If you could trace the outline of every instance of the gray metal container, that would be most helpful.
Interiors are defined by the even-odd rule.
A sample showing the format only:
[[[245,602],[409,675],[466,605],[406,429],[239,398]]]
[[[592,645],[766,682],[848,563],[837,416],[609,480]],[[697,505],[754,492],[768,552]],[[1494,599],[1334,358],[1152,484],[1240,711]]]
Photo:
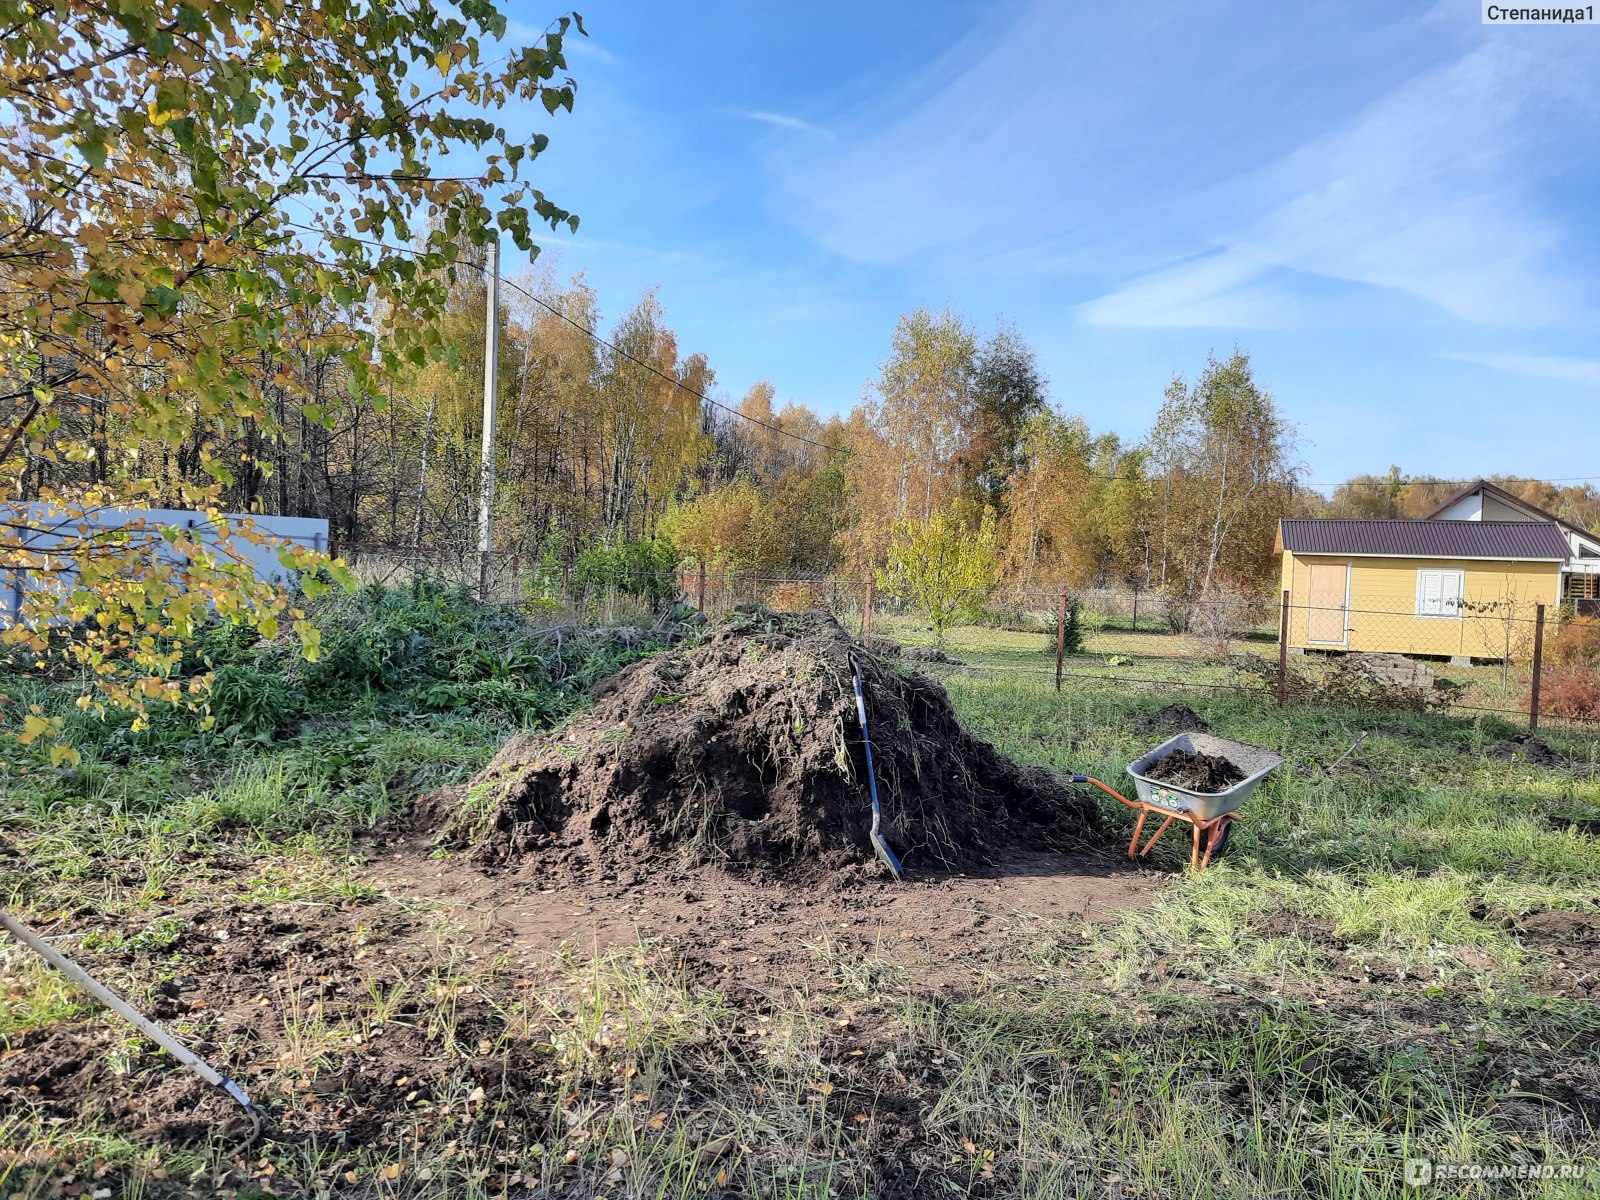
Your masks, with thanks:
[[[1203,821],[1234,811],[1245,801],[1267,775],[1284,761],[1282,757],[1272,751],[1194,731],[1177,735],[1129,765],[1126,771],[1135,778],[1138,798],[1142,801],[1180,813],[1191,813]],[[1200,793],[1147,779],[1144,773],[1175,749],[1221,757],[1229,761],[1246,776],[1243,780],[1221,793]]]

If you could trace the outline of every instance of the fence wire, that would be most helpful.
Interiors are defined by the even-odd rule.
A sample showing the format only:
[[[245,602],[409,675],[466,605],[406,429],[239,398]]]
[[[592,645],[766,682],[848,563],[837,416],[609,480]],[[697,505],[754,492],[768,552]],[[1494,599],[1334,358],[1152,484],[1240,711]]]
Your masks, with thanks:
[[[1194,693],[1252,695],[1275,703],[1492,715],[1520,725],[1558,724],[1600,730],[1600,716],[1546,685],[1568,668],[1547,661],[1549,647],[1569,616],[1560,610],[1510,604],[1446,613],[1288,605],[1240,591],[1203,605],[1174,606],[1157,592],[1103,587],[1062,590],[1004,587],[976,606],[931,613],[869,580],[834,576],[802,577],[691,568],[593,581],[571,567],[553,567],[502,554],[490,556],[489,598],[561,621],[647,626],[672,605],[700,611],[715,622],[743,605],[782,611],[824,610],[878,651],[931,674],[1004,679],[1017,686],[1059,691],[1066,683]],[[359,546],[342,550],[362,580],[396,585],[425,576],[480,589],[484,566],[474,550]]]

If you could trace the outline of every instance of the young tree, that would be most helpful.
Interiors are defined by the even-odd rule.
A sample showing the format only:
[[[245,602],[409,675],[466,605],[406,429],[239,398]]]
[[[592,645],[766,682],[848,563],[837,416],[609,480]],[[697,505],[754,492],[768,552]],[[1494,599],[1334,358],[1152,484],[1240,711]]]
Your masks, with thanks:
[[[968,454],[975,424],[974,387],[977,341],[971,327],[955,313],[921,308],[901,317],[892,338],[892,352],[871,387],[867,402],[853,414],[845,432],[850,449],[847,484],[853,529],[844,551],[855,569],[870,570],[883,563],[896,521],[924,521],[953,501],[968,483]]]
[[[1221,579],[1260,583],[1276,570],[1273,531],[1277,519],[1288,510],[1296,485],[1293,435],[1270,394],[1256,384],[1247,354],[1237,350],[1224,361],[1211,357],[1192,389],[1181,379],[1173,379],[1147,447],[1157,471],[1156,490],[1161,583],[1181,605],[1209,591]]]
[[[940,643],[946,628],[959,616],[976,617],[997,588],[997,548],[994,512],[986,511],[975,527],[962,520],[954,508],[946,508],[925,519],[897,522],[887,566],[877,573],[877,586],[926,614]]]
[[[979,348],[974,365],[972,386],[974,422],[965,470],[981,502],[1004,514],[1008,486],[1024,465],[1026,433],[1032,421],[1046,412],[1047,384],[1032,348],[1014,329],[1002,326]]]

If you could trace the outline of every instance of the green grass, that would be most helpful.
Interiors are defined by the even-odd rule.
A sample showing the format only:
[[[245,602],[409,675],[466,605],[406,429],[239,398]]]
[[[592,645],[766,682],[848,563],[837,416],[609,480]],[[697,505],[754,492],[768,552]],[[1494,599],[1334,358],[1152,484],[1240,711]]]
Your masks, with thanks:
[[[719,993],[652,943],[525,964],[493,955],[445,909],[395,901],[371,872],[360,839],[420,791],[467,777],[517,725],[502,716],[365,709],[323,714],[284,737],[196,750],[189,740],[132,742],[99,729],[76,769],[13,774],[0,783],[0,899],[142,1003],[195,968],[196,921],[314,922],[283,966],[260,968],[261,1040],[244,1038],[203,1008],[170,1022],[239,1071],[272,1108],[278,1136],[244,1154],[221,1132],[172,1145],[149,1141],[102,1109],[62,1116],[21,1096],[0,1111],[0,1195],[48,1196],[85,1179],[118,1195],[531,1196],[838,1198],[983,1197],[1404,1197],[1399,1164],[1409,1155],[1498,1164],[1587,1161],[1600,1108],[1600,1009],[1551,987],[1554,960],[1514,929],[1529,912],[1600,910],[1600,841],[1571,827],[1600,817],[1600,740],[1575,734],[1551,735],[1581,766],[1552,772],[1473,754],[1514,729],[1500,720],[1275,708],[1249,697],[1186,693],[1221,735],[1275,748],[1287,760],[1248,803],[1224,861],[1203,875],[1184,874],[1176,845],[1155,852],[1170,874],[1150,905],[1103,926],[1020,914],[975,937],[1001,953],[987,986],[963,992],[932,986],[907,964],[824,941],[810,948],[816,971],[787,991]],[[1133,722],[1176,697],[1075,679],[1059,695],[1024,673],[954,674],[946,681],[964,720],[1018,758],[1113,781],[1150,741]],[[16,947],[0,947],[0,1047],[26,1048],[51,1035],[93,1047],[106,1095],[134,1094],[171,1078],[172,1069]],[[395,1085],[383,1122],[354,1139],[319,1135],[332,1104],[379,1079],[386,1044],[409,1045],[430,1074]],[[1439,1197],[1594,1195],[1588,1182],[1439,1185]],[[1037,635],[992,634],[996,660],[1048,666]],[[1131,818],[1106,800],[1106,851],[1118,853]]]
[[[1177,684],[1198,689],[1239,687],[1241,677],[1226,663],[1218,660],[1216,649],[1148,620],[1136,631],[1120,625],[1090,621],[1084,630],[1082,650],[1064,657],[1063,672],[1067,679]],[[1054,678],[1056,655],[1056,629],[1054,613],[1029,613],[1027,629],[1002,628],[991,625],[957,624],[946,629],[941,640],[920,616],[879,613],[873,617],[872,632],[910,646],[939,648],[979,670]],[[1453,665],[1441,661],[1429,663],[1436,676],[1458,686],[1453,702],[1464,715],[1486,710],[1512,716],[1525,710],[1528,681],[1527,663],[1514,663],[1508,671],[1496,664]],[[1277,653],[1276,627],[1243,633],[1230,644],[1230,653],[1253,654],[1275,664]],[[1289,664],[1292,671],[1315,679],[1337,660],[1316,654],[1292,657]]]

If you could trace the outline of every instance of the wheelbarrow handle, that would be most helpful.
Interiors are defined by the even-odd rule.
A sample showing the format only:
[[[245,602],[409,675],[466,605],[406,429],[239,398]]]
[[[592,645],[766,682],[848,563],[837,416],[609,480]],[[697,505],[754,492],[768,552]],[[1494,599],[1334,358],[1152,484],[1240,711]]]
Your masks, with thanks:
[[[1071,776],[1071,783],[1080,784],[1086,783],[1094,786],[1111,796],[1127,807],[1138,809],[1142,807],[1138,802],[1130,800],[1119,792],[1099,780],[1089,776],[1080,774]]]

